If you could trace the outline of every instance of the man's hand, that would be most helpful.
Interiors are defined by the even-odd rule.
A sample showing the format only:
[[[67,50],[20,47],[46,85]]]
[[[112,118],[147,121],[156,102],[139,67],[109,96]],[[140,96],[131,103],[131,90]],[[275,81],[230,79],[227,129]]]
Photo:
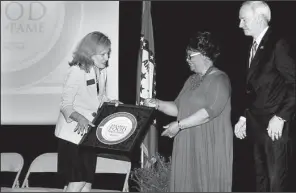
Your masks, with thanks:
[[[237,122],[235,126],[235,130],[234,132],[236,137],[240,139],[244,139],[246,136],[246,122],[245,118],[243,118],[241,117],[238,122]]]
[[[283,120],[275,115],[275,116],[272,117],[269,122],[267,130],[268,132],[268,134],[273,141],[276,139],[277,140],[281,138],[282,134],[282,132],[284,124],[284,120]]]

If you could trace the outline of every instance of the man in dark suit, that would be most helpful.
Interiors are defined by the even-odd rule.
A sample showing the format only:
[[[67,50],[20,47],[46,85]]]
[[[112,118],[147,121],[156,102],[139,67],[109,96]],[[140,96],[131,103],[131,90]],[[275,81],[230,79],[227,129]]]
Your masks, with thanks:
[[[246,99],[242,115],[235,126],[235,136],[242,139],[248,135],[253,143],[254,151],[253,149],[256,175],[256,191],[289,191],[288,186],[288,164],[290,153],[290,149],[291,138],[290,133],[292,129],[296,129],[295,118],[296,105],[295,74],[295,61],[291,58],[292,54],[286,41],[279,36],[274,31],[268,24],[271,18],[271,12],[269,7],[264,1],[247,1],[242,4],[239,13],[240,22],[239,27],[243,29],[245,35],[253,37],[253,42],[250,51],[249,65],[247,74],[246,93]]]

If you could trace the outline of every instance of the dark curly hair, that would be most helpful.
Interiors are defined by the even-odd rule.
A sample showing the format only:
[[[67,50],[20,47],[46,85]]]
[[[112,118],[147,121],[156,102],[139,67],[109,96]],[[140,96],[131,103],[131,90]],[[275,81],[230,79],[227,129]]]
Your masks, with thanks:
[[[197,32],[197,34],[195,36],[191,37],[187,46],[186,51],[190,50],[195,52],[199,52],[210,59],[214,62],[220,54],[220,50],[219,47],[214,40],[211,33],[207,31],[203,31],[205,32]]]

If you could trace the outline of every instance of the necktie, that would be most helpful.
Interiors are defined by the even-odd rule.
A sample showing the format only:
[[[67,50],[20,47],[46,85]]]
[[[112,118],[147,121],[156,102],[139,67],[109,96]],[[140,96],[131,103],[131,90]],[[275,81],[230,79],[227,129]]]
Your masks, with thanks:
[[[253,59],[255,55],[257,47],[257,43],[258,42],[254,41],[251,49],[251,53],[250,64]]]

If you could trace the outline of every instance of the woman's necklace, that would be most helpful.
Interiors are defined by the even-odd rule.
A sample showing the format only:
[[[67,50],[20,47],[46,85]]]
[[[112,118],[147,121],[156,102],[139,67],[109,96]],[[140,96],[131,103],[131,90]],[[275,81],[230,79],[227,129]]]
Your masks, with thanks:
[[[191,78],[191,90],[193,90],[199,87],[207,75],[213,70],[214,66],[210,66],[207,70],[204,75],[200,76],[197,74],[193,75]]]

